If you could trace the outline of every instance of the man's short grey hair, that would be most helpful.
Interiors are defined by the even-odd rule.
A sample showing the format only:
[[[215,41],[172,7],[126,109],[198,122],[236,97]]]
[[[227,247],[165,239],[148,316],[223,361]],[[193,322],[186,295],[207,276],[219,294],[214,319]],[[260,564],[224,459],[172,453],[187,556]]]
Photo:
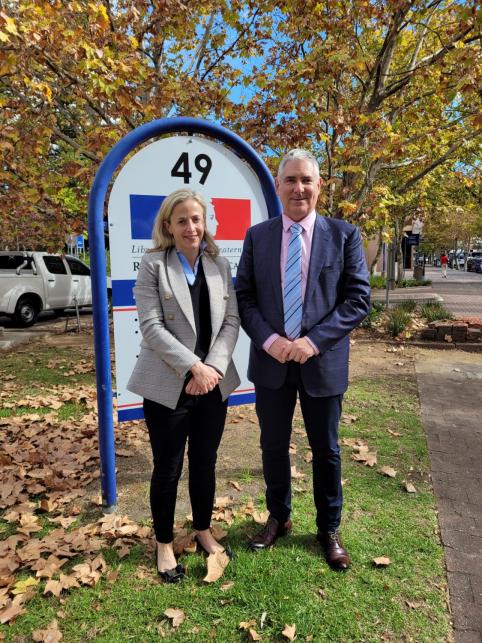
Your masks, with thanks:
[[[295,160],[306,160],[310,162],[313,166],[316,172],[316,176],[320,176],[320,173],[318,161],[312,153],[306,150],[300,148],[296,148],[291,150],[283,156],[279,165],[277,175],[279,179],[282,175],[284,170],[285,165],[290,161]]]

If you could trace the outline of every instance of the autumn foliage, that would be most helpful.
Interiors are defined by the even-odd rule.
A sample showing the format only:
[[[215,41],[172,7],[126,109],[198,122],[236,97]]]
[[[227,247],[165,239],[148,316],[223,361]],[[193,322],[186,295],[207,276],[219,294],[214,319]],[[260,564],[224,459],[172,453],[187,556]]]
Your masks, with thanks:
[[[451,3],[442,0],[330,1],[283,0],[187,3],[180,0],[99,1],[6,0],[0,13],[0,88],[2,138],[0,144],[0,209],[2,220],[1,247],[60,247],[66,232],[80,232],[85,226],[87,193],[99,162],[116,141],[135,127],[156,118],[184,115],[215,120],[238,132],[275,168],[280,155],[292,146],[310,146],[320,159],[324,182],[321,207],[329,215],[354,219],[369,233],[389,225],[394,208],[410,217],[416,208],[429,217],[434,186],[429,177],[438,172],[434,191],[455,169],[462,172],[469,195],[480,178],[477,162],[481,143],[481,41],[482,9],[476,0]]]

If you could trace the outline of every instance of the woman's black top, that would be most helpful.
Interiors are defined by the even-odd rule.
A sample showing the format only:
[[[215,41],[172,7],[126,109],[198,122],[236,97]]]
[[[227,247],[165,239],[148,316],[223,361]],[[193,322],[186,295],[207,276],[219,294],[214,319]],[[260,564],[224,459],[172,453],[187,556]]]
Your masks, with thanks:
[[[197,273],[193,286],[188,283],[192,302],[197,336],[197,340],[194,352],[203,362],[210,349],[212,331],[209,292],[202,265],[202,261],[199,261]]]

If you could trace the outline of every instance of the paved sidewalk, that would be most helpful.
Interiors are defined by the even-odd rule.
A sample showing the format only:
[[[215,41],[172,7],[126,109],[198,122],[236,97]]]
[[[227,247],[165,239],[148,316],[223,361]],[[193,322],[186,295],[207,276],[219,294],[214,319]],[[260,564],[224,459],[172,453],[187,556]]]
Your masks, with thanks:
[[[456,643],[482,643],[482,400],[482,355],[468,355],[460,351],[443,352],[426,350],[419,353],[416,360],[416,369],[423,423],[426,433],[431,464],[433,485],[437,501],[439,522],[442,542],[444,546],[455,639]]]

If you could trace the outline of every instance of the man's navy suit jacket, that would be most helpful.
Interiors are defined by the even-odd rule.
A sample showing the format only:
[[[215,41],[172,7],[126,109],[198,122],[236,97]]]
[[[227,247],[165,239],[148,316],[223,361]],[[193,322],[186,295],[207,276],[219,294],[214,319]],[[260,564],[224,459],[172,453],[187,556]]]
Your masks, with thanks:
[[[338,395],[344,392],[348,385],[349,332],[361,322],[369,310],[370,286],[360,233],[356,227],[342,220],[317,216],[313,233],[309,270],[303,308],[301,336],[308,336],[321,353],[300,366],[303,385],[310,396],[320,397]],[[261,346],[273,332],[285,337],[280,267],[280,254],[282,234],[282,217],[278,216],[251,227],[246,236],[236,278],[236,291],[242,326],[251,339],[248,377],[254,384],[273,389],[281,388],[286,378],[288,365],[280,363],[268,354]]]

